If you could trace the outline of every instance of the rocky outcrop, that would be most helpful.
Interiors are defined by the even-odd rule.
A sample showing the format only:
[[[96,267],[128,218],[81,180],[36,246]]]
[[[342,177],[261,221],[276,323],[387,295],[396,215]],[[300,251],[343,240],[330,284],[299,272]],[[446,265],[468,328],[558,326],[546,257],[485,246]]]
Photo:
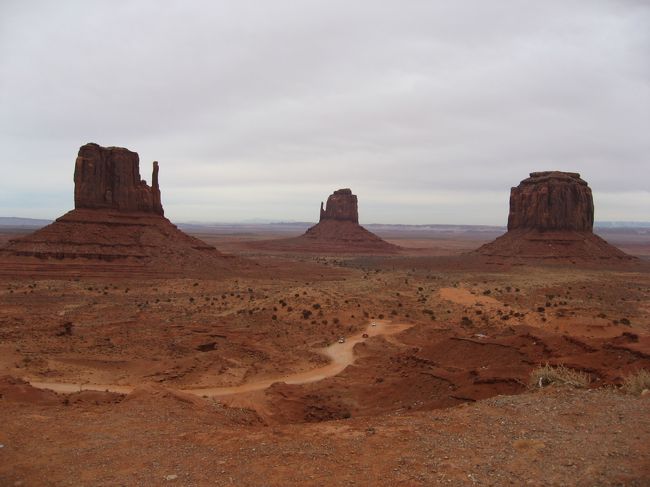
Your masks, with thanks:
[[[160,191],[158,183],[158,162],[153,163],[152,183],[151,187],[141,178],[139,170],[139,158],[138,154],[127,149],[118,147],[102,147],[94,143],[90,143],[81,147],[76,160],[74,173],[75,191],[75,209],[92,209],[105,208],[126,211],[133,211],[153,213],[163,215]]]
[[[556,171],[530,172],[530,177],[522,181],[518,186],[511,189],[508,223],[508,232],[495,240],[477,249],[475,253],[492,258],[519,259],[553,259],[573,262],[584,261],[599,261],[603,259],[630,260],[634,259],[593,233],[594,208],[591,190],[578,173]]]
[[[591,190],[578,173],[554,171],[534,172],[517,186],[511,189],[510,202],[510,209],[508,221],[508,230],[527,229],[533,229],[541,231],[558,230],[586,231],[591,232],[593,228],[594,208]]]
[[[346,188],[337,190],[328,197],[325,209],[321,201],[320,216],[319,221],[329,220],[350,221],[358,224],[358,203],[357,196],[353,194],[351,190]]]
[[[358,224],[358,200],[351,190],[346,188],[337,190],[327,198],[326,207],[321,203],[319,223],[309,228],[303,235],[295,238],[252,242],[248,246],[259,249],[276,250],[296,252],[315,252],[323,254],[335,253],[372,254],[391,254],[398,251],[399,247],[385,241],[378,236]]]
[[[27,275],[66,278],[74,276],[163,277],[207,276],[212,278],[230,275],[235,268],[247,267],[248,263],[242,259],[225,256],[211,246],[181,231],[163,216],[158,178],[158,164],[154,162],[151,188],[140,179],[138,154],[127,149],[114,147],[105,148],[92,143],[81,147],[75,165],[75,209],[58,218],[55,222],[25,237],[10,241],[6,247],[0,249],[0,275]]]

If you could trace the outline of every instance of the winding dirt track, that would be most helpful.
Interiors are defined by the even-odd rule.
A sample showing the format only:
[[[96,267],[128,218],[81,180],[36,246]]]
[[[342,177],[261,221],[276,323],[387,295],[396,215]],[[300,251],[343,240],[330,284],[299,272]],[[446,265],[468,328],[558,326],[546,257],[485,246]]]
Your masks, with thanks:
[[[354,346],[366,340],[362,334],[367,334],[368,338],[381,335],[393,335],[410,328],[412,324],[393,324],[389,322],[377,320],[374,326],[371,322],[365,331],[347,338],[344,343],[335,343],[321,350],[321,353],[332,360],[327,365],[306,371],[264,379],[230,387],[190,388],[181,391],[199,396],[218,397],[229,396],[256,391],[263,390],[278,382],[283,382],[289,384],[302,384],[319,381],[336,375],[343,371],[347,366],[355,362]],[[62,393],[72,393],[84,390],[113,392],[124,394],[130,394],[136,386],[105,384],[46,382],[26,380],[34,387],[41,389],[47,389]]]

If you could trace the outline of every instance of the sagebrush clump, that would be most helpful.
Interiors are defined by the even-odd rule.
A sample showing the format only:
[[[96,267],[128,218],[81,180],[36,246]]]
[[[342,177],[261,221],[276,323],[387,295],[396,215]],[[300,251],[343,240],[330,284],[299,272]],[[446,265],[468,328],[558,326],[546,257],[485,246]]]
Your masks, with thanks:
[[[639,395],[645,390],[650,390],[650,371],[643,369],[641,369],[636,372],[625,377],[623,381],[622,387],[622,391],[628,394]]]
[[[586,373],[581,371],[568,368],[563,365],[552,366],[547,363],[543,366],[538,367],[531,372],[530,383],[530,388],[542,388],[552,384],[568,385],[577,388],[587,388],[591,382],[591,377]]]

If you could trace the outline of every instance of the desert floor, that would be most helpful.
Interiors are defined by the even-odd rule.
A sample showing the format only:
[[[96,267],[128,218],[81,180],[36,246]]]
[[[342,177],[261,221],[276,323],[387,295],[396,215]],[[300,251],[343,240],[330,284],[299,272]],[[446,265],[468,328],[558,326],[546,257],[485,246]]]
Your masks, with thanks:
[[[245,233],[216,232],[197,235],[224,252],[244,256],[260,265],[239,275],[209,279],[150,279],[82,277],[69,279],[0,277],[0,485],[596,485],[650,485],[650,395],[625,393],[620,387],[625,378],[650,365],[650,241],[625,235],[603,236],[641,259],[632,265],[499,262],[483,262],[463,254],[483,244],[487,235],[386,235],[389,241],[405,248],[399,255],[323,255],[265,250],[258,242],[278,236],[250,230]],[[584,388],[531,383],[531,372],[546,363],[583,371],[591,382]]]

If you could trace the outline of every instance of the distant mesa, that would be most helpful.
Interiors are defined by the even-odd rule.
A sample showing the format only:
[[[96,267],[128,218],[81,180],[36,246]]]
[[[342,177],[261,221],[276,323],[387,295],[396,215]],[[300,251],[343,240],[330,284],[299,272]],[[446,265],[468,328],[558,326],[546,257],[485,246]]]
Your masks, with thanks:
[[[593,233],[594,209],[591,189],[578,173],[556,171],[532,172],[518,186],[511,189],[507,233],[490,243],[484,245],[474,252],[491,257],[586,260],[603,259],[634,259]]]
[[[350,188],[336,190],[329,196],[325,205],[321,201],[319,223],[308,229],[305,234],[294,238],[250,243],[254,247],[275,250],[329,253],[395,253],[401,248],[385,241],[359,224],[357,196],[352,193]]]
[[[75,189],[74,193],[75,209],[58,218],[55,222],[25,237],[10,241],[6,247],[0,250],[0,273],[15,275],[49,275],[53,276],[100,275],[167,277],[172,276],[221,276],[242,263],[237,258],[224,256],[213,247],[182,232],[164,216],[158,180],[159,163],[153,162],[152,186],[140,178],[138,153],[119,147],[102,147],[92,142],[80,147],[75,166],[74,177]]]

